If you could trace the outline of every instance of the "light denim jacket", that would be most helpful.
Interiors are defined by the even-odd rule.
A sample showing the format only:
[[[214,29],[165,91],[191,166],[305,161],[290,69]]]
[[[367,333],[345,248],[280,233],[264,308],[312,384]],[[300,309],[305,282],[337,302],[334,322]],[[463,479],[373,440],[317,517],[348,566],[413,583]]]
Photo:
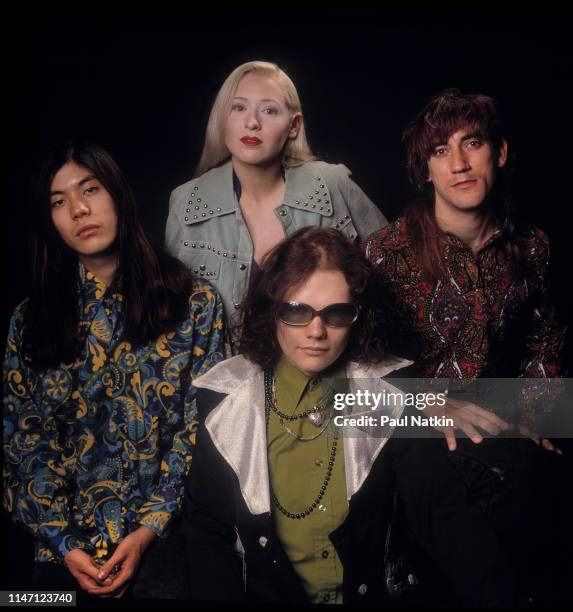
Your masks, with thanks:
[[[181,260],[197,275],[210,281],[222,296],[228,323],[238,323],[234,316],[248,288],[253,254],[253,245],[234,190],[232,165],[229,161],[178,187],[172,192],[166,230],[166,249]],[[306,226],[335,227],[351,240],[362,239],[387,224],[386,218],[351,178],[347,167],[313,160],[297,167],[285,169],[285,193],[283,203],[274,210],[287,236]]]

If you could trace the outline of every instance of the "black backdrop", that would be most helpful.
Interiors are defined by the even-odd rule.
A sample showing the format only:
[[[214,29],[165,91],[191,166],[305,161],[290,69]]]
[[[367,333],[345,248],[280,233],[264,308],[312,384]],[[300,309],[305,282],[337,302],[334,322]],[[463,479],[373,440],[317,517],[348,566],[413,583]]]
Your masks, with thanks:
[[[190,178],[199,156],[209,108],[224,77],[238,64],[254,58],[275,61],[291,75],[301,95],[311,146],[320,159],[348,164],[358,182],[391,220],[397,216],[412,193],[405,174],[400,132],[425,99],[450,85],[491,95],[500,101],[508,128],[509,140],[517,157],[516,188],[521,208],[530,220],[547,232],[553,243],[557,297],[567,317],[571,311],[570,264],[571,153],[573,149],[571,34],[567,17],[546,4],[543,13],[521,9],[500,13],[500,6],[478,5],[463,9],[458,4],[440,4],[438,8],[412,4],[402,8],[304,7],[264,3],[215,8],[147,20],[103,20],[94,4],[90,17],[11,20],[3,33],[5,132],[7,137],[5,173],[7,195],[3,209],[6,280],[3,305],[3,330],[5,334],[11,311],[27,294],[29,278],[26,266],[26,219],[23,208],[29,173],[38,153],[51,142],[66,136],[91,138],[108,149],[125,171],[137,195],[147,224],[159,241],[162,237],[170,190]],[[26,586],[32,551],[27,537],[4,521],[2,537],[5,567],[0,588]]]

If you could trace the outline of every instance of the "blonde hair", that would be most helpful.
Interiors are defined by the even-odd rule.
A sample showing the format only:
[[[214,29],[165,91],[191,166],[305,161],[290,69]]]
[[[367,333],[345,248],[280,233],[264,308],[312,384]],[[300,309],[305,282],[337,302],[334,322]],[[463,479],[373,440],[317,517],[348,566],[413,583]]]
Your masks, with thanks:
[[[225,143],[225,126],[239,82],[245,74],[254,73],[270,76],[274,78],[282,91],[291,117],[298,113],[302,113],[302,106],[295,85],[287,74],[274,63],[262,61],[251,61],[236,67],[226,79],[220,89],[211,110],[206,130],[204,146],[199,163],[195,172],[195,177],[199,176],[229,157],[230,153]],[[298,166],[314,158],[307,139],[303,117],[296,138],[288,140],[284,148],[281,162],[284,167],[291,167]]]

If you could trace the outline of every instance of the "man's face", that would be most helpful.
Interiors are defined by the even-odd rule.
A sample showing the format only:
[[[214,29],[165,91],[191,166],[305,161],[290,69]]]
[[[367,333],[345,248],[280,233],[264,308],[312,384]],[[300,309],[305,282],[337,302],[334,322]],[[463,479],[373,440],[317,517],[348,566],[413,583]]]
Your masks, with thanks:
[[[110,194],[90,170],[70,161],[60,168],[55,175],[51,185],[51,217],[57,231],[64,242],[79,255],[84,264],[88,259],[109,253],[112,249],[116,238],[118,221],[115,205]]]
[[[460,211],[474,211],[482,205],[493,188],[497,169],[505,165],[507,157],[507,143],[503,141],[499,151],[495,150],[489,141],[473,129],[467,128],[456,131],[446,142],[436,146],[428,162],[429,180],[433,183],[435,194],[435,205],[436,215],[451,213],[455,210]]]

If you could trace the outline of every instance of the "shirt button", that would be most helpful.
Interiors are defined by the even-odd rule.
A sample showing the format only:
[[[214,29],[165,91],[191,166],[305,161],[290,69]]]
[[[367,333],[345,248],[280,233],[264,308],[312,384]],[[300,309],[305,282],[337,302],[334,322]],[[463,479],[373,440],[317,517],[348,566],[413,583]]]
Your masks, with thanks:
[[[361,595],[365,595],[367,591],[368,587],[366,583],[364,583],[360,585],[358,589],[358,593]]]
[[[321,554],[322,558],[327,559],[329,556],[329,551],[327,550],[323,550]]]
[[[268,541],[268,540],[265,536],[261,536],[258,541],[260,546],[263,547],[265,547]]]
[[[239,268],[242,272],[243,271],[246,269],[246,265],[244,264],[240,264]]]
[[[323,465],[323,460],[321,458],[317,458],[314,460],[315,466],[320,467],[324,466]]]
[[[327,508],[326,507],[325,505],[321,504],[318,507],[318,508],[321,512],[325,512]]]
[[[233,305],[235,309],[239,309],[240,307],[240,303],[236,302]]]
[[[330,596],[329,594],[325,594],[322,599],[323,602],[328,602],[330,600]]]
[[[284,217],[287,214],[285,210],[284,209],[280,209],[279,214]]]

